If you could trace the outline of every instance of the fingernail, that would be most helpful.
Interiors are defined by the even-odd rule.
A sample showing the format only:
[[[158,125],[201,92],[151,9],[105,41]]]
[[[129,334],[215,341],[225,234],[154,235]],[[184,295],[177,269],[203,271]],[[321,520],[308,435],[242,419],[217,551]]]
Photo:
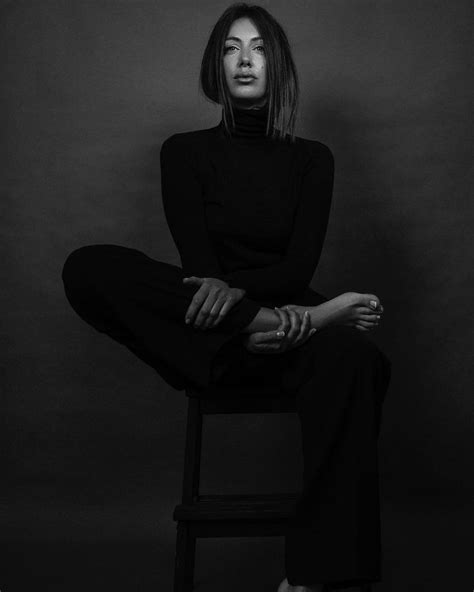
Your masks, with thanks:
[[[316,328],[314,328],[310,330],[310,335],[312,335],[316,332]]]
[[[280,337],[284,337],[285,335],[285,333],[281,331],[279,331],[278,333],[277,331],[277,336]]]
[[[371,299],[370,304],[373,308],[376,308],[377,306],[377,302],[373,300],[372,301]]]
[[[309,315],[309,311],[306,310],[304,314],[306,317]]]
[[[186,324],[189,324],[190,322],[190,318],[186,318],[185,321]]]

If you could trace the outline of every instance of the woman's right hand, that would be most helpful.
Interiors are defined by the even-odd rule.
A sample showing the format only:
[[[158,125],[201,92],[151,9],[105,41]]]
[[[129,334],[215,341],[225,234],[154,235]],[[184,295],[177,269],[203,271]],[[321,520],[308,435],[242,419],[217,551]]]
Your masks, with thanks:
[[[258,332],[252,333],[244,340],[244,344],[247,349],[253,353],[271,354],[282,353],[300,346],[304,343],[316,332],[316,328],[311,328],[311,323],[309,314],[300,315],[291,309],[275,307],[275,311],[280,318],[280,325],[276,330],[265,332]]]
[[[199,285],[199,288],[194,295],[185,315],[185,324],[193,324],[193,328],[208,329],[213,328],[222,321],[225,316],[234,305],[242,299],[245,294],[244,290],[237,288],[232,288],[224,281],[217,278],[206,277],[202,278],[193,276],[183,278],[183,283]]]

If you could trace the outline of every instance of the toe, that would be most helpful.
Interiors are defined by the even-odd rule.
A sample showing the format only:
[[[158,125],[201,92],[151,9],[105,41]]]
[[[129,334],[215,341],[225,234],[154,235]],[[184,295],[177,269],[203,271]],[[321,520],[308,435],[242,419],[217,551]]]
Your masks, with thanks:
[[[365,303],[369,308],[373,310],[377,309],[380,305],[380,302],[377,296],[373,294],[366,294],[365,297]]]

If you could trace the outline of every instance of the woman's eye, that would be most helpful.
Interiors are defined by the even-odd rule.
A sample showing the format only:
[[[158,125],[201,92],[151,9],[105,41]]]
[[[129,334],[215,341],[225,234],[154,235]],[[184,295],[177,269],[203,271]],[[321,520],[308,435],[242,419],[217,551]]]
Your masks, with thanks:
[[[224,48],[224,52],[227,52],[233,49],[240,49],[235,46],[228,46]],[[261,46],[256,46],[255,50],[256,49],[260,49],[262,53],[263,51],[264,53],[264,46],[260,45]]]

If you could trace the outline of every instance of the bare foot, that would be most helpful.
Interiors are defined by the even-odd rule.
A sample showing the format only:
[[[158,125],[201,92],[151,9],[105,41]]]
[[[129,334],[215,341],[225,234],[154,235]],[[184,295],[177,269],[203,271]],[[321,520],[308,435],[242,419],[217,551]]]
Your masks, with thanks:
[[[353,326],[362,331],[368,331],[377,326],[383,312],[383,308],[377,296],[373,294],[366,294],[354,292],[346,292],[328,301],[316,306],[311,307],[291,304],[283,306],[282,308],[288,307],[303,315],[305,309],[309,311],[311,319],[311,326],[319,329],[331,325],[344,325]],[[375,309],[371,304],[371,302],[376,304]]]

